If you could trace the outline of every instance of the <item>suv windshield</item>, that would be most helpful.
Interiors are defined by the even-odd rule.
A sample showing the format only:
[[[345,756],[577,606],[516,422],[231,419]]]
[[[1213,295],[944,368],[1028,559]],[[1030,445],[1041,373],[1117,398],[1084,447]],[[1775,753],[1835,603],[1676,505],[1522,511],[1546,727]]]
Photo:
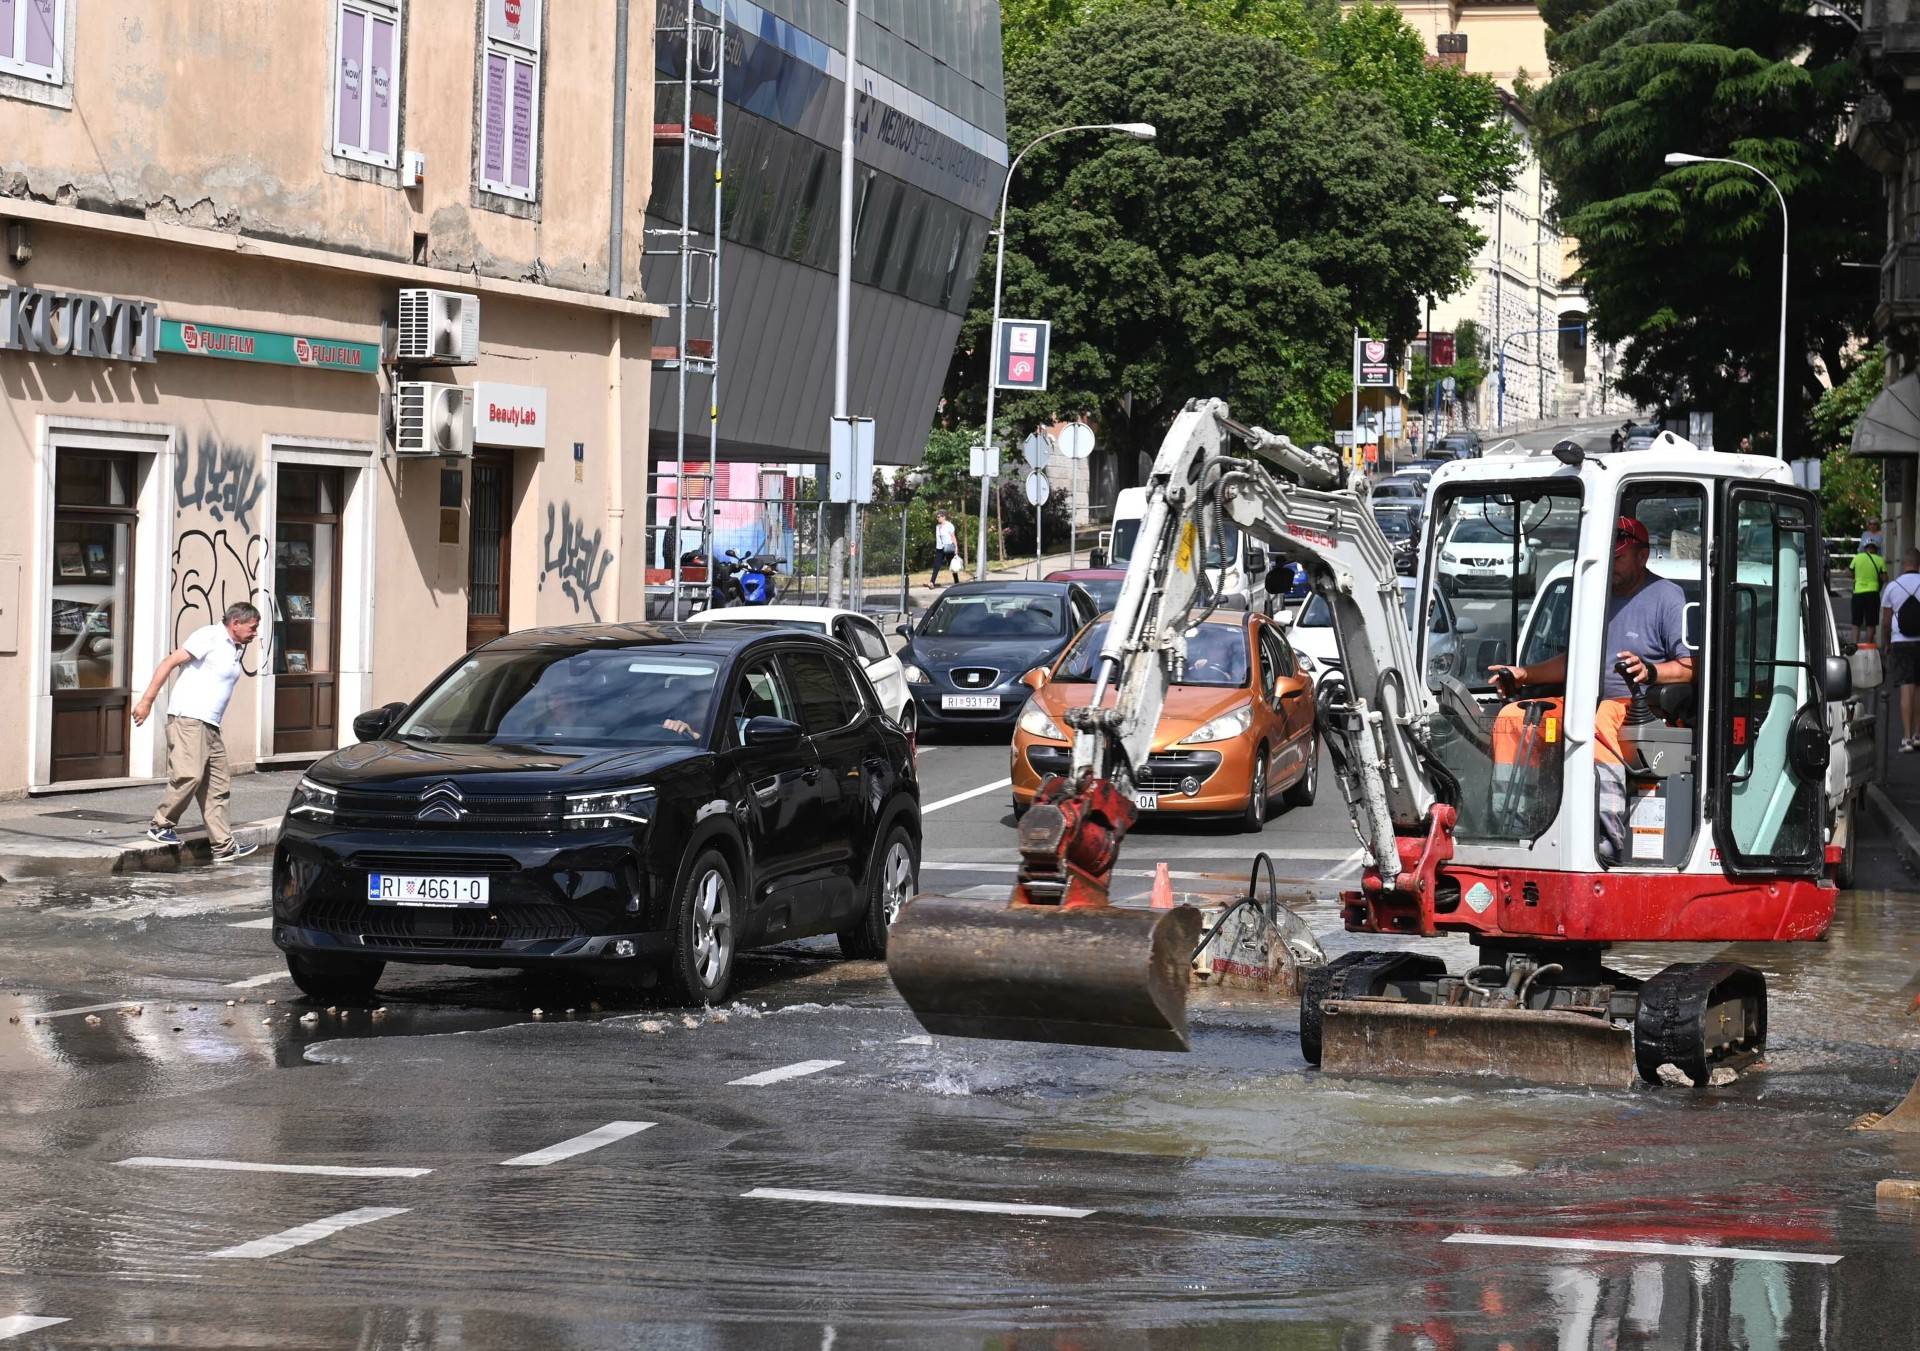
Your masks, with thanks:
[[[405,739],[483,744],[492,743],[611,746],[684,745],[703,738],[718,667],[711,659],[649,646],[566,651],[550,649],[476,651],[434,688],[392,735]]]
[[[1202,624],[1187,633],[1185,671],[1176,683],[1183,685],[1234,688],[1247,686],[1250,672],[1249,647],[1245,630],[1237,624]],[[1084,630],[1052,677],[1055,681],[1091,683],[1096,659],[1107,634],[1108,624],[1101,621]]]
[[[1494,519],[1469,519],[1460,521],[1449,538],[1450,544],[1509,544],[1514,538],[1511,522]]]
[[[957,594],[949,593],[941,597],[918,632],[923,636],[1004,638],[1056,636],[1066,632],[1067,601],[1064,595],[1000,592]]]
[[[1391,540],[1403,540],[1411,538],[1412,530],[1409,514],[1403,511],[1376,511],[1374,515],[1376,523],[1384,536]]]

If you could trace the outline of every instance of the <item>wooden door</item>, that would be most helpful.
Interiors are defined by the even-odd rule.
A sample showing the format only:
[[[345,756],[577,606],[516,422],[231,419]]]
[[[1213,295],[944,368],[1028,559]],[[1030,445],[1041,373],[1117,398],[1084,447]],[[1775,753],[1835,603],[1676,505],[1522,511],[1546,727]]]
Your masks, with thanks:
[[[273,666],[274,676],[274,752],[329,752],[339,744],[338,705],[341,551],[340,523],[346,471],[340,468],[282,465],[277,474],[275,533]]]
[[[472,465],[469,538],[469,597],[466,642],[469,650],[509,631],[508,584],[510,575],[512,456],[501,452],[478,451]]]
[[[55,782],[124,777],[129,773],[131,599],[134,587],[137,459],[132,455],[60,450],[57,454],[50,596],[48,678],[52,699],[50,778]]]

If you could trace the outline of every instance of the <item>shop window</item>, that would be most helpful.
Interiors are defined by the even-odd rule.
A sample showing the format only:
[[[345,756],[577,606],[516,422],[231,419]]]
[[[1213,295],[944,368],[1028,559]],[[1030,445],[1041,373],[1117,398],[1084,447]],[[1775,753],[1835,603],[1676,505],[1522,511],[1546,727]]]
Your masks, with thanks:
[[[537,173],[540,127],[542,31],[542,0],[484,0],[486,16],[479,89],[480,131],[479,187],[484,191],[530,202],[537,199]]]
[[[48,615],[47,683],[52,695],[52,780],[66,781],[125,776],[128,771],[128,716],[132,700],[128,664],[134,572],[136,462],[133,457],[62,450],[57,454]]]
[[[0,73],[56,86],[65,84],[64,50],[68,7],[73,0],[0,0]]]
[[[336,8],[336,60],[332,149],[335,156],[390,169],[397,165],[399,127],[401,0],[340,0]]]

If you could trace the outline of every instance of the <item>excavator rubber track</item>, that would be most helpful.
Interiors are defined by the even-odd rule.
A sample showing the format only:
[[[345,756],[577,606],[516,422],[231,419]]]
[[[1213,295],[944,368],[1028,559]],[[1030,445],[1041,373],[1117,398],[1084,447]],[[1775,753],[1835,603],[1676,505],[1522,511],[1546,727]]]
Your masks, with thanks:
[[[1698,1087],[1707,1087],[1716,1068],[1745,1068],[1764,1054],[1767,1012],[1764,977],[1750,968],[1731,963],[1675,964],[1631,990],[1630,978],[1607,973],[1635,1006],[1631,1023],[1620,1015],[1620,999],[1599,999],[1586,990],[1578,1007],[1508,1007],[1458,1000],[1459,984],[1444,977],[1437,959],[1419,953],[1365,951],[1346,954],[1313,976],[1301,1000],[1302,1053],[1328,1073],[1357,1077],[1492,1076],[1554,1085],[1626,1088],[1638,1080],[1661,1084],[1664,1065]],[[1551,1002],[1552,987],[1542,987],[1536,996]]]

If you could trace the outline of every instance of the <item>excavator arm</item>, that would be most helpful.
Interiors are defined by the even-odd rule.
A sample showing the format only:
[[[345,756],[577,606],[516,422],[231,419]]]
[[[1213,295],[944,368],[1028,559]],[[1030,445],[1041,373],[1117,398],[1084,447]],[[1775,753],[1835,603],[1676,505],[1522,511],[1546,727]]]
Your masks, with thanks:
[[[1434,702],[1418,679],[1390,549],[1359,492],[1331,452],[1303,449],[1284,437],[1234,422],[1219,400],[1197,400],[1177,416],[1153,465],[1140,534],[1100,652],[1092,699],[1066,716],[1075,736],[1068,773],[1044,782],[1019,829],[1019,876],[1008,906],[925,895],[912,901],[889,934],[889,968],[897,987],[928,1029],[951,1034],[1184,1050],[1187,970],[1200,922],[1194,910],[1144,911],[1112,906],[1108,887],[1122,841],[1134,820],[1132,776],[1149,754],[1169,686],[1181,678],[1187,633],[1223,599],[1213,594],[1206,563],[1231,519],[1283,562],[1298,562],[1331,607],[1349,693],[1327,735],[1367,862],[1365,888],[1418,893],[1434,884],[1437,867],[1451,855],[1452,808],[1439,801],[1422,736]],[[1256,460],[1227,454],[1228,439],[1245,444]]]

